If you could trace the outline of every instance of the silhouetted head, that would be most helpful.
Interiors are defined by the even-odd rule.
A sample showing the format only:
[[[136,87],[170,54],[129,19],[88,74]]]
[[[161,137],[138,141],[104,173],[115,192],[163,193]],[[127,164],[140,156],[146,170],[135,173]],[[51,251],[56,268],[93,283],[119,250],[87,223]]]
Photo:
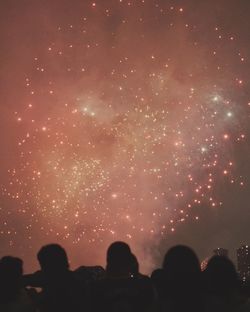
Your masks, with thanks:
[[[209,261],[205,270],[204,273],[205,282],[209,290],[220,293],[225,293],[231,290],[235,290],[237,288],[238,284],[238,277],[237,272],[234,265],[231,260],[226,257],[220,256],[213,256]]]
[[[159,268],[153,271],[151,275],[151,280],[156,288],[159,295],[161,296],[161,292],[163,291],[165,280],[165,273],[163,269]]]
[[[197,283],[199,282],[201,270],[200,269],[199,261],[196,255],[192,249],[186,246],[178,245],[169,249],[164,258],[163,267],[164,273],[166,280],[170,286],[174,284],[178,287],[182,287],[182,289],[192,286],[197,287]]]
[[[139,265],[138,261],[136,257],[132,252],[130,256],[131,258],[131,272],[130,272],[134,277],[135,275],[135,277],[139,275]]]
[[[152,270],[151,277],[152,280],[157,282],[158,281],[163,279],[164,272],[163,269],[159,268],[155,269],[153,272]]]
[[[186,246],[181,245],[177,245],[169,249],[164,258],[163,267],[164,271],[170,273],[170,272],[174,273],[179,274],[179,271],[182,275],[184,273],[191,274],[195,273],[200,272],[200,268],[199,261],[194,251],[190,248]]]
[[[21,282],[23,271],[23,263],[21,259],[15,257],[9,256],[4,256],[0,261],[0,296],[3,296],[5,300],[9,300],[17,294],[19,290],[22,286]]]
[[[38,260],[41,267],[42,271],[51,273],[64,271],[68,270],[69,266],[68,260],[66,252],[60,245],[56,244],[48,244],[50,245],[43,246],[39,251],[37,255]]]
[[[107,251],[107,270],[108,274],[120,276],[118,275],[126,275],[130,273],[131,267],[131,251],[129,245],[124,242],[118,241],[113,243],[109,246],[109,247]]]
[[[19,258],[14,257],[10,256],[5,256],[0,260],[0,264],[1,280],[4,276],[5,277],[14,281],[21,278],[23,273],[23,261]]]

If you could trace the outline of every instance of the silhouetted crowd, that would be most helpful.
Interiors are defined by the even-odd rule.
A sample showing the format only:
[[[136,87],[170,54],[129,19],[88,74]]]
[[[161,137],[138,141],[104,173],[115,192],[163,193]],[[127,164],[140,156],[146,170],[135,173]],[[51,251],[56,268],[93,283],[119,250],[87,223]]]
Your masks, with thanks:
[[[59,244],[51,244],[42,247],[37,255],[40,266],[40,270],[32,274],[23,275],[23,263],[21,259],[9,256],[3,257],[0,261],[0,312],[18,312],[53,312],[77,311],[134,312],[139,311],[143,312],[154,311],[158,312],[201,311],[242,311],[250,311],[249,295],[246,285],[244,287],[239,279],[234,265],[227,257],[215,256],[210,259],[204,271],[201,271],[199,261],[193,250],[188,247],[180,245],[169,249],[164,258],[162,267],[153,271],[150,277],[140,273],[139,266],[136,256],[132,253],[129,245],[123,242],[113,242],[107,250],[106,265],[106,270],[100,266],[88,267],[82,266],[74,271],[70,270],[66,252]]]

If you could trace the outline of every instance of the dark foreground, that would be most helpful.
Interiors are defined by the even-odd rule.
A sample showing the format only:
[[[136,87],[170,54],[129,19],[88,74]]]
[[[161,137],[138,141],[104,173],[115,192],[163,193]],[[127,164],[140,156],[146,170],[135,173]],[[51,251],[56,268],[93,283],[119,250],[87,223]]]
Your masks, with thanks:
[[[23,275],[22,268],[23,263],[21,259],[9,256],[3,257],[0,261],[0,312],[39,311],[43,312],[86,311],[128,312],[137,311],[167,311],[171,312],[188,311],[250,311],[250,294],[248,284],[240,281],[233,263],[227,257],[215,256],[210,259],[205,270],[201,272],[200,266],[197,256],[188,246],[176,246],[168,250],[164,258],[162,267],[153,271],[150,277],[140,274],[139,265],[135,255],[131,251],[129,246],[123,242],[115,242],[108,248],[106,270],[99,266],[91,267],[80,267],[74,271],[70,270],[66,252],[61,246],[53,244],[42,247],[37,255],[41,269],[33,274]]]

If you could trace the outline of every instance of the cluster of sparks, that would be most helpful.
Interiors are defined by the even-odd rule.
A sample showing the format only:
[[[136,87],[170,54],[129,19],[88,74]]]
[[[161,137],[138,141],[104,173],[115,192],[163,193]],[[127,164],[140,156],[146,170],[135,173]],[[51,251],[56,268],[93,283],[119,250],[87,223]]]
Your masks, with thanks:
[[[15,202],[15,214],[25,215],[25,233],[31,246],[37,231],[50,241],[54,238],[72,244],[97,246],[118,239],[140,243],[149,238],[172,235],[182,222],[197,222],[202,215],[202,209],[222,209],[224,203],[219,190],[221,185],[235,185],[244,188],[244,176],[238,175],[233,150],[240,144],[246,144],[247,137],[241,117],[249,107],[248,101],[236,102],[237,95],[242,93],[246,84],[239,74],[248,61],[245,54],[237,47],[237,34],[229,33],[218,24],[206,26],[212,42],[208,44],[203,42],[201,31],[188,15],[188,7],[170,5],[170,1],[117,1],[86,2],[86,9],[74,24],[63,21],[51,30],[55,35],[55,40],[45,44],[39,53],[30,56],[31,70],[24,74],[23,81],[26,94],[23,104],[13,112],[12,117],[20,134],[18,142],[19,163],[8,169],[9,179],[2,184],[2,194]],[[229,51],[229,59],[238,63],[239,71],[225,77],[227,69],[222,46]],[[14,236],[19,234],[17,230],[9,228],[7,220],[1,230],[1,235],[11,237],[10,244],[15,244]],[[102,27],[111,20],[107,30]]]

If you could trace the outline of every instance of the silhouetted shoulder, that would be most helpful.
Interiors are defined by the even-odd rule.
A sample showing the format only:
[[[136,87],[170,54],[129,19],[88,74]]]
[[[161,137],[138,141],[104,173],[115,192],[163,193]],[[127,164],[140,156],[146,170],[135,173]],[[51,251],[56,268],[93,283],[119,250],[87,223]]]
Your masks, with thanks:
[[[105,274],[105,271],[103,267],[99,266],[81,266],[74,271],[76,278],[83,282],[84,284],[84,285],[88,286],[90,284],[103,278],[104,278]]]
[[[140,279],[130,278],[126,278],[116,279],[106,278],[97,282],[92,285],[91,294],[91,311],[98,311],[102,310],[107,311],[151,311],[154,303],[155,298],[155,294],[150,279],[145,277]]]

